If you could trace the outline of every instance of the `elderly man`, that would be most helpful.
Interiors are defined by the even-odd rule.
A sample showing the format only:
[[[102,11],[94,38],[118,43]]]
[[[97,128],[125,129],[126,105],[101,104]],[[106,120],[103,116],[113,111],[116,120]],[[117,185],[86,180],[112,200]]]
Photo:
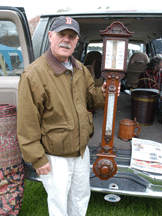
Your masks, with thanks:
[[[104,107],[104,100],[106,84],[105,82],[102,87],[95,88],[92,76],[85,66],[75,59],[72,55],[79,39],[80,32],[78,23],[73,19],[69,17],[65,17],[61,16],[56,19],[53,24],[49,33],[49,39],[51,46],[49,50],[25,69],[21,77],[19,85],[18,127],[18,138],[23,157],[26,162],[32,163],[38,174],[41,178],[44,186],[48,194],[48,207],[50,216],[82,216],[86,214],[88,204],[90,195],[90,162],[89,151],[87,144],[93,133],[92,113],[87,111],[87,104],[91,107],[99,109]]]

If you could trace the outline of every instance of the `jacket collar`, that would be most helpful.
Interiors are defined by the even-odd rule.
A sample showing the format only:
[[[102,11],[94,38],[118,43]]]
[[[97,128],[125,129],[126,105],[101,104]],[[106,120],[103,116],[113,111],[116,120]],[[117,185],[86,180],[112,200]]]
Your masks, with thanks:
[[[59,75],[65,72],[67,69],[66,67],[62,65],[52,53],[51,49],[49,48],[45,54],[45,57],[49,65],[51,66],[55,73]],[[78,64],[73,56],[70,56],[69,58],[72,63],[73,67],[82,70],[81,66]]]

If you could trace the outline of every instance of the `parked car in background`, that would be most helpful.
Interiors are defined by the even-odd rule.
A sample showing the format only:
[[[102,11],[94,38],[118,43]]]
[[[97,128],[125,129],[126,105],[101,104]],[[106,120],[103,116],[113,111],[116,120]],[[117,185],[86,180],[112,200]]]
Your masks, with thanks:
[[[162,45],[161,41],[162,35],[162,11],[111,11],[88,13],[56,14],[42,15],[35,31],[32,39],[31,39],[28,25],[24,9],[22,8],[0,7],[0,45],[8,46],[17,50],[21,50],[23,59],[22,63],[16,58],[10,60],[14,66],[11,71],[1,51],[2,57],[1,58],[5,64],[7,71],[7,75],[4,71],[0,62],[0,103],[8,103],[18,106],[18,85],[20,76],[23,70],[33,61],[46,52],[49,47],[48,32],[55,18],[61,15],[70,16],[77,20],[80,26],[81,35],[73,56],[88,67],[90,71],[95,71],[94,78],[97,87],[104,81],[101,75],[102,41],[99,31],[104,30],[115,21],[120,21],[127,27],[129,31],[134,33],[129,40],[128,48],[127,65],[129,66],[132,56],[136,53],[143,53],[148,59],[138,71],[131,71],[128,67],[125,76],[122,82],[122,90],[118,99],[115,130],[114,145],[117,151],[117,156],[116,161],[118,169],[117,174],[113,177],[105,181],[96,177],[92,170],[93,163],[96,158],[96,152],[101,142],[102,132],[103,110],[93,111],[95,132],[88,145],[91,153],[91,187],[92,191],[122,195],[150,197],[162,198],[162,175],[154,172],[142,171],[138,169],[131,168],[130,164],[131,160],[131,141],[126,142],[118,138],[119,122],[123,119],[131,119],[131,96],[123,90],[129,90],[138,79],[139,73],[142,72],[148,61],[157,54],[162,54]],[[155,116],[153,124],[149,126],[141,126],[141,132],[138,138],[151,140],[162,143],[162,125],[158,121],[157,116]],[[25,174],[27,179],[41,181],[37,175],[31,164],[24,163],[25,167]],[[7,35],[15,35],[8,40],[6,40]],[[97,53],[97,58],[93,64],[95,53]],[[10,39],[11,43],[7,44]],[[10,52],[8,51],[9,55],[11,56]],[[14,40],[16,37],[16,43]]]

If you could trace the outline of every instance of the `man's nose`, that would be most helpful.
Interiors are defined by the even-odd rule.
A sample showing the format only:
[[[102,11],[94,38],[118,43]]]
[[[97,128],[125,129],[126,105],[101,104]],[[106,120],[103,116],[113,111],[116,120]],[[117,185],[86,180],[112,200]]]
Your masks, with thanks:
[[[65,35],[64,38],[65,41],[69,41],[70,40],[70,36],[69,35]]]

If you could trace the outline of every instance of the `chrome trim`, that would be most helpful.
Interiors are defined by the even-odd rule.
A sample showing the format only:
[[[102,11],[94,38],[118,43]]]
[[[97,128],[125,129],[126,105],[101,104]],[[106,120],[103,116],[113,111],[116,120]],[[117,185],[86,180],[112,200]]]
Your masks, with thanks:
[[[112,179],[116,177],[117,178],[121,178],[137,180],[137,182],[142,183],[146,188],[147,189],[143,192],[139,191],[131,191],[121,190],[121,188],[115,187],[109,187],[109,186],[106,188],[95,187],[91,186],[91,190],[97,192],[107,193],[111,193],[121,195],[126,195],[143,197],[158,198],[162,198],[162,175],[154,174],[142,171],[136,169],[132,169],[130,166],[118,165],[118,170],[116,174]],[[93,166],[94,165],[91,165],[91,170]]]
[[[106,193],[111,193],[121,195],[135,196],[140,197],[155,198],[162,198],[162,193],[161,191],[159,192],[148,189],[144,192],[137,192],[133,191],[129,192],[131,191],[115,190],[105,189],[101,188],[91,187],[91,191],[95,192]]]
[[[155,173],[156,174],[151,174],[151,173],[143,171],[133,168],[132,168],[129,166],[118,165],[118,172],[121,171],[133,173],[140,177],[145,179],[147,181],[152,182],[150,183],[155,184],[159,185],[159,184],[162,185],[162,179],[162,175],[159,174],[159,175]],[[155,182],[157,181],[159,182]],[[160,182],[159,181],[161,181],[161,182]]]
[[[162,181],[162,175],[158,174],[160,175],[156,174],[152,174],[148,172],[143,171],[132,168],[129,166],[121,165],[117,165],[118,169],[117,174],[119,174],[119,172],[123,172],[136,174],[137,175],[143,178],[148,181],[150,181],[154,184],[156,183],[157,185],[156,181],[157,179],[157,181]],[[93,169],[93,165],[90,165],[90,168]],[[159,183],[157,184],[161,183],[159,184],[162,185],[162,182],[157,182]]]

